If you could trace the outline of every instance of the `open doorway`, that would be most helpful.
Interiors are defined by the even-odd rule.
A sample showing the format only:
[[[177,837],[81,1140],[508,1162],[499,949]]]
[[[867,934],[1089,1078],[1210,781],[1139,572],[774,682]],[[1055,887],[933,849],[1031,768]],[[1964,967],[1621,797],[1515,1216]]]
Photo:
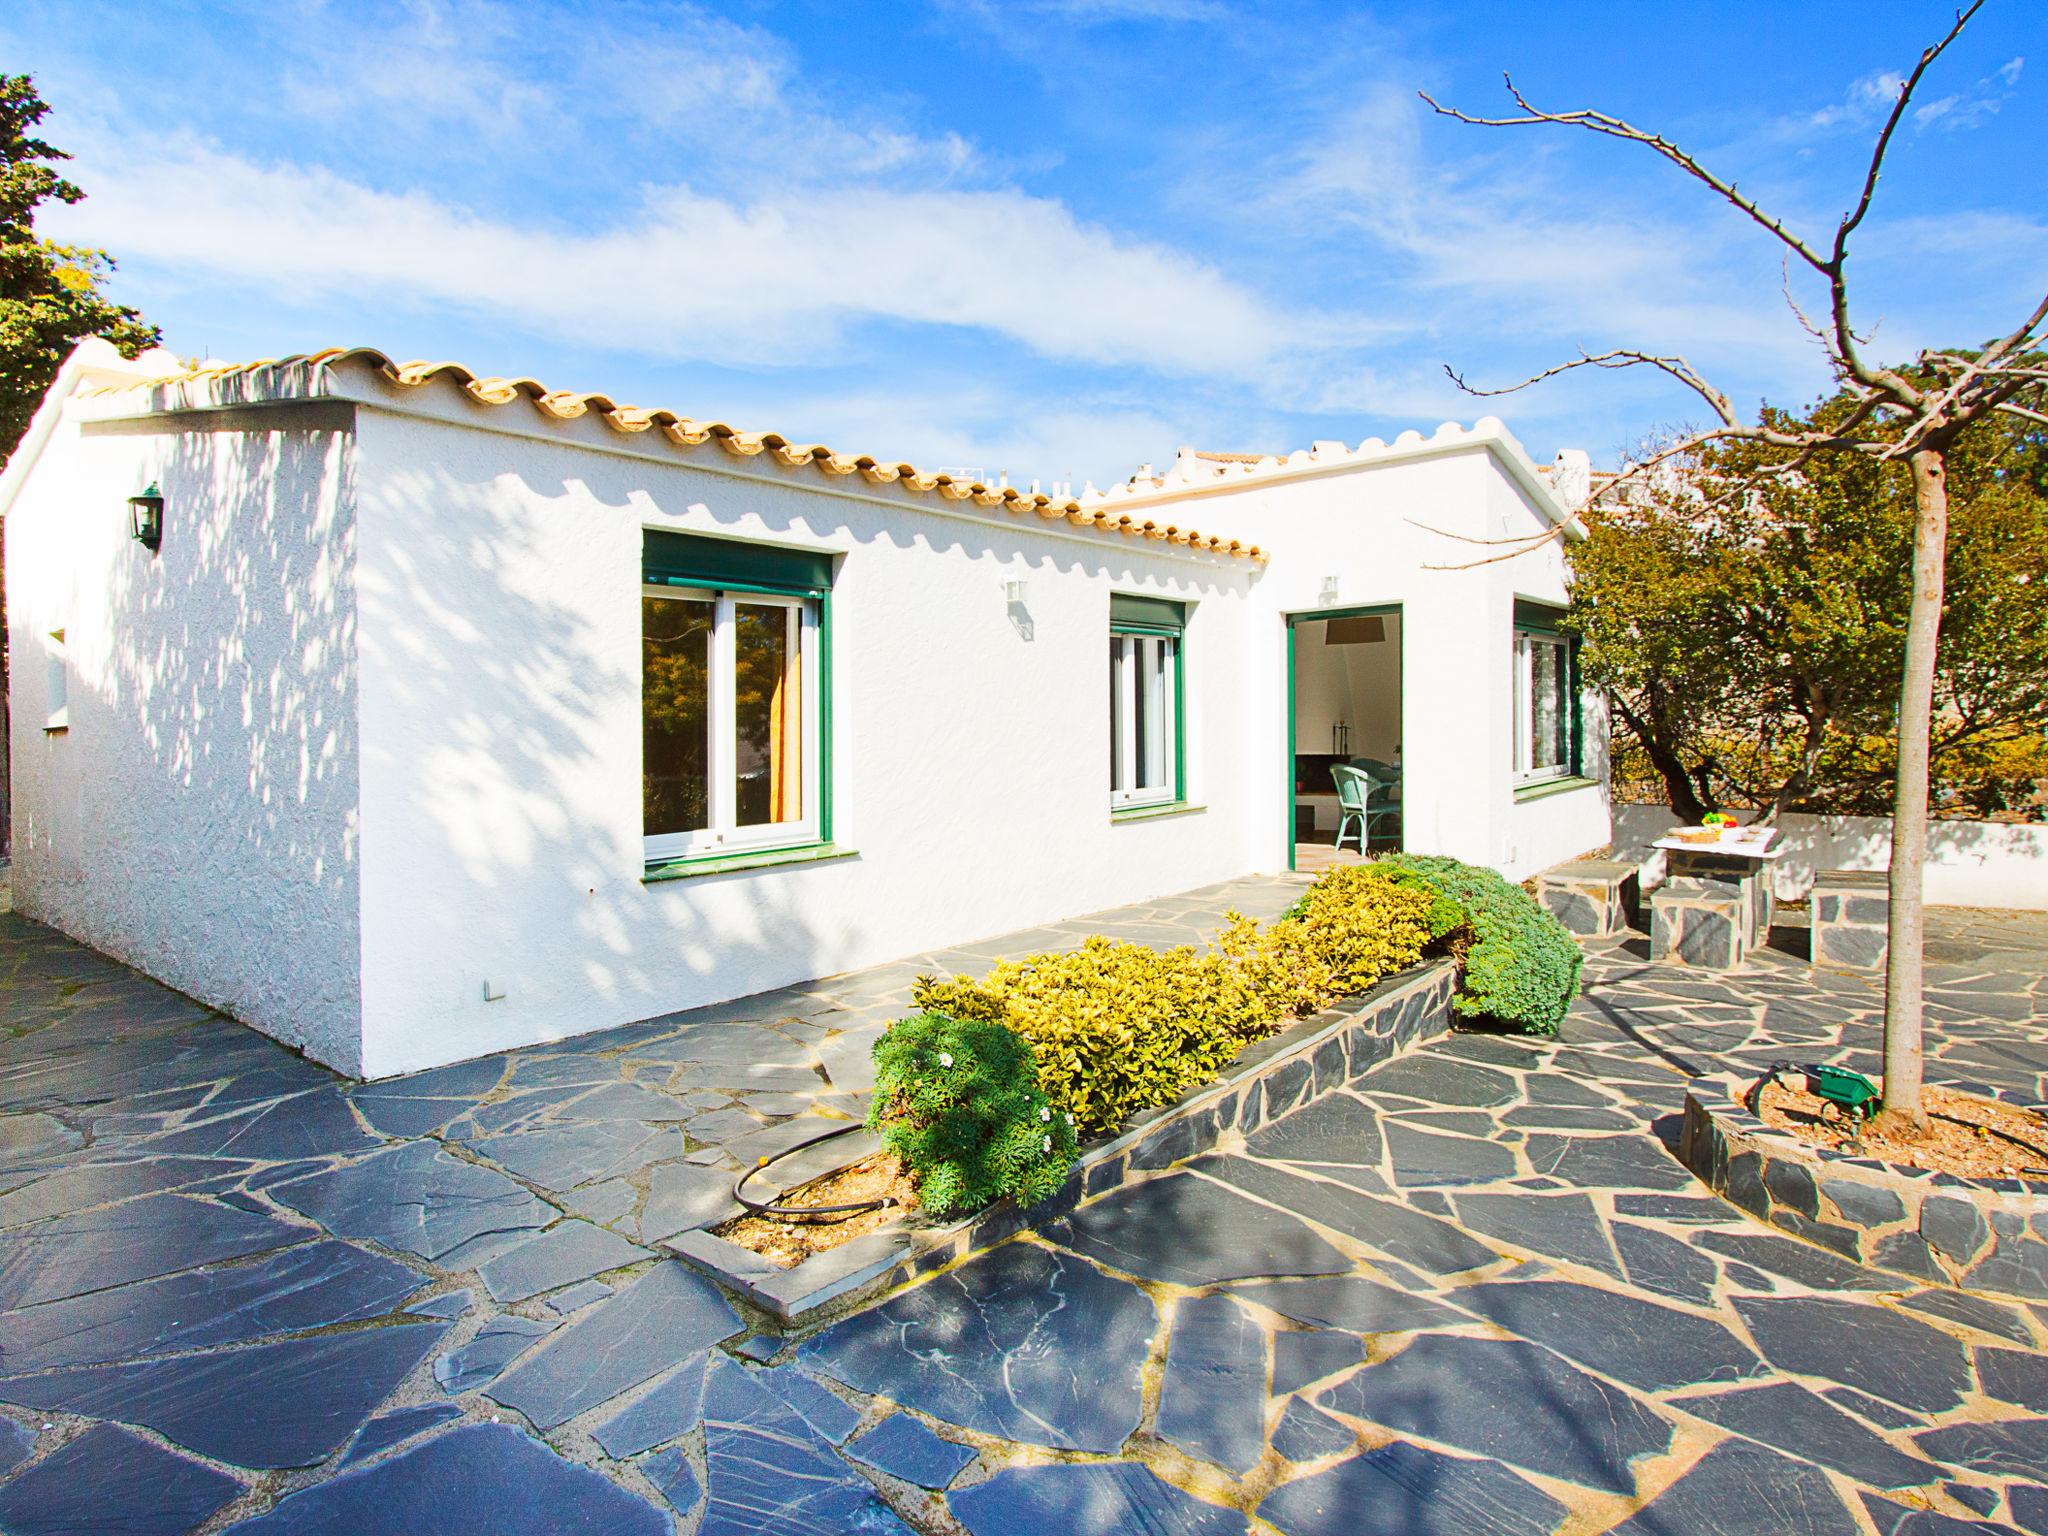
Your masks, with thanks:
[[[1289,617],[1289,703],[1291,868],[1310,870],[1402,847],[1402,627],[1400,607],[1393,606],[1302,614]]]

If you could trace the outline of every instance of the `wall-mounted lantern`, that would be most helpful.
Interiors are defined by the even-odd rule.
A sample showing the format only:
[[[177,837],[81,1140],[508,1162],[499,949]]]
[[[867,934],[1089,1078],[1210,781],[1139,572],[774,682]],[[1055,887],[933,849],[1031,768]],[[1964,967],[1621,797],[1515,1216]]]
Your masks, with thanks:
[[[1335,575],[1326,575],[1322,580],[1318,596],[1320,604],[1325,606],[1334,605],[1339,600],[1340,590],[1340,578]]]
[[[164,498],[157,485],[153,482],[145,491],[128,498],[132,537],[154,553],[161,545]]]
[[[1023,578],[1009,578],[1004,581],[1003,585],[1006,604],[1013,606],[1022,606],[1028,599],[1028,582]]]

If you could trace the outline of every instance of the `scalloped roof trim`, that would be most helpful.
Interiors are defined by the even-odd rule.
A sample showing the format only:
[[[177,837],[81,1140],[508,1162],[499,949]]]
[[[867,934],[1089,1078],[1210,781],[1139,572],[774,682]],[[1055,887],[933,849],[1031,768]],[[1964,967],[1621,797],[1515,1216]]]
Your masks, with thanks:
[[[712,444],[738,458],[762,457],[792,471],[810,466],[828,478],[857,477],[873,485],[895,484],[913,492],[1119,535],[1142,538],[1264,564],[1268,554],[1260,546],[1166,522],[1118,513],[1071,498],[1057,500],[1041,493],[922,471],[908,462],[888,462],[870,455],[841,453],[819,443],[799,443],[776,433],[748,433],[721,421],[700,421],[663,409],[650,410],[616,401],[605,393],[553,390],[532,377],[483,376],[455,361],[397,361],[373,347],[340,347],[236,364],[209,364],[82,390],[80,394],[104,394],[190,382],[205,383],[296,369],[321,372],[349,362],[367,362],[390,385],[411,391],[442,381],[478,404],[497,407],[524,401],[549,421],[565,422],[592,415],[623,436],[654,432],[678,448],[693,449]]]
[[[1402,432],[1390,443],[1372,436],[1353,448],[1341,441],[1318,441],[1312,447],[1283,454],[1249,454],[1206,452],[1185,447],[1163,473],[1137,474],[1128,481],[1084,497],[1088,504],[1102,509],[1120,501],[1160,502],[1194,491],[1209,491],[1319,470],[1398,459],[1418,453],[1481,445],[1499,448],[1554,501],[1557,521],[1571,523],[1575,513],[1558,499],[1546,466],[1537,466],[1499,417],[1485,416],[1468,428],[1456,421],[1443,421],[1428,438],[1415,429]]]

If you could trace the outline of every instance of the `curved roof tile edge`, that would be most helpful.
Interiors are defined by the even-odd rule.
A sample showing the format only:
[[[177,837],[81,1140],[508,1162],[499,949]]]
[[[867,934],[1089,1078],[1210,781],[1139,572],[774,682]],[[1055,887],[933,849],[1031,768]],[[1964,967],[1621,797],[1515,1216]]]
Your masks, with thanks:
[[[413,390],[443,380],[478,404],[503,407],[524,399],[545,418],[566,422],[593,413],[610,429],[626,436],[654,431],[678,448],[696,448],[712,442],[736,457],[770,456],[775,463],[792,470],[813,466],[829,477],[859,476],[874,485],[896,484],[911,492],[1069,523],[1077,527],[1171,543],[1191,549],[1265,563],[1266,551],[1254,544],[1066,499],[924,471],[907,462],[889,462],[870,455],[841,454],[821,443],[799,443],[776,433],[748,433],[721,421],[700,421],[663,409],[650,410],[617,402],[602,393],[552,390],[536,379],[481,375],[456,361],[395,361],[377,348],[356,346],[228,364],[187,367],[165,373],[135,375],[116,383],[97,383],[79,390],[81,394],[100,395],[188,382],[208,382],[298,367],[320,372],[348,362],[366,362],[391,386]]]

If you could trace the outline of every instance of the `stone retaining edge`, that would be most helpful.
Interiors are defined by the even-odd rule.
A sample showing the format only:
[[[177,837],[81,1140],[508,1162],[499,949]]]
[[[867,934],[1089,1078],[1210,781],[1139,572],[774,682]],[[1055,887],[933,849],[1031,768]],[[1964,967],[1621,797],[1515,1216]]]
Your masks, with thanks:
[[[1758,1120],[1741,1101],[1742,1088],[1726,1078],[1698,1078],[1689,1083],[1678,1150],[1682,1161],[1718,1194],[1753,1216],[1856,1262],[1925,1283],[2034,1299],[2048,1298],[2048,1181],[1967,1178],[1828,1152]],[[1955,1085],[1963,1091],[2004,1097],[1980,1085]]]
[[[1026,1212],[1004,1202],[942,1226],[894,1224],[785,1269],[704,1229],[681,1233],[660,1245],[790,1327],[804,1325],[829,1309],[836,1315],[922,1274],[944,1268],[1122,1187],[1132,1179],[1212,1149],[1230,1132],[1247,1135],[1450,1028],[1457,973],[1454,960],[1425,961],[1245,1049],[1218,1080],[1192,1090],[1173,1104],[1144,1114],[1113,1139],[1083,1148],[1060,1191]]]

